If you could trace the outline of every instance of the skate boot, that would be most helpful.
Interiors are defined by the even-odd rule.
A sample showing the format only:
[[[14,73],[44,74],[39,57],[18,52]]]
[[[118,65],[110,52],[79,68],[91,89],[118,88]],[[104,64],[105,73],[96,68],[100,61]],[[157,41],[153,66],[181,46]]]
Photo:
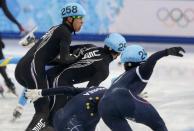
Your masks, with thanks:
[[[39,27],[34,27],[31,31],[26,34],[27,35],[23,37],[19,42],[20,45],[25,46],[32,45],[33,44],[34,45],[36,41],[36,39],[34,33],[38,28]]]
[[[19,105],[14,109],[13,114],[13,119],[10,121],[15,122],[17,118],[18,120],[21,116],[23,112],[24,111],[23,106]]]

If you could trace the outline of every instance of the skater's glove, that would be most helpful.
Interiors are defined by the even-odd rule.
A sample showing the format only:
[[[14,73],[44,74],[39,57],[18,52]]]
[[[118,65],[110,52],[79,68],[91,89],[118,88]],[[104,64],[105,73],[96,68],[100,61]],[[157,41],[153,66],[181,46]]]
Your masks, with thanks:
[[[174,47],[167,49],[167,51],[168,55],[179,56],[179,57],[183,57],[183,54],[181,53],[185,53],[185,50],[181,47]]]
[[[24,94],[26,95],[24,96],[32,102],[34,102],[38,99],[42,97],[43,97],[42,94],[42,90],[40,89],[27,89]]]

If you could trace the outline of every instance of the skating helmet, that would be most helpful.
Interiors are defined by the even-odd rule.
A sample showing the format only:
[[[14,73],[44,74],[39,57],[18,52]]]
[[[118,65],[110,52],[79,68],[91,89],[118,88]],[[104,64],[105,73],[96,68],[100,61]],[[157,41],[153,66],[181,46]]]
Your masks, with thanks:
[[[117,33],[111,33],[104,41],[105,45],[110,48],[114,50],[115,52],[119,52],[123,51],[126,46],[126,40],[125,39],[121,34]]]
[[[61,11],[61,14],[62,18],[73,16],[71,17],[84,17],[86,15],[86,11],[85,10],[80,4],[76,3],[69,3],[65,4]]]
[[[139,62],[146,61],[147,59],[147,53],[142,46],[136,45],[129,45],[131,46],[127,46],[124,51],[123,50],[121,54],[120,58],[121,56],[121,61],[122,63],[131,62]]]

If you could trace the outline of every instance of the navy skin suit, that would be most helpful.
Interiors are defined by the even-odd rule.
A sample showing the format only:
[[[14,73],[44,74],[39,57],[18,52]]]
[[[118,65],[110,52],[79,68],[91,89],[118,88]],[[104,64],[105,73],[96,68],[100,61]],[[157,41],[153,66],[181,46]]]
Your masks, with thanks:
[[[153,71],[155,65],[158,60],[163,57],[170,55],[178,56],[182,56],[183,55],[178,52],[181,51],[185,52],[184,51],[181,47],[175,47],[157,52],[152,55],[144,62],[134,63],[130,63],[130,67],[128,66],[129,62],[125,63],[125,68],[126,72],[125,72],[116,79],[111,86],[105,93],[101,100],[100,100],[98,109],[101,116],[106,125],[113,131],[132,131],[132,130],[126,119],[128,119],[145,125],[151,128],[152,130],[157,131],[167,131],[166,125],[161,117],[154,107],[147,101],[140,97],[139,98],[139,94],[143,91],[146,86],[149,79]]]

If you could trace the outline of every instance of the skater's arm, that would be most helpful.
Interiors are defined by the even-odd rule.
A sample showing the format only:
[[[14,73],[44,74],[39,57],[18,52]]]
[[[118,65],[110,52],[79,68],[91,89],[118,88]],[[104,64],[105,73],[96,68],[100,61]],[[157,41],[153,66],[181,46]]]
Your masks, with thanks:
[[[37,98],[49,96],[60,95],[76,95],[86,90],[86,88],[78,88],[67,86],[59,86],[61,87],[46,89],[27,89],[25,93],[25,97],[27,97],[29,99],[33,99],[39,97]]]
[[[166,50],[162,50],[164,51],[160,51],[153,54],[149,57],[147,61],[139,66],[139,72],[142,78],[148,80],[150,77],[153,71],[153,69],[157,61],[161,58],[168,55]]]
[[[9,10],[8,8],[5,0],[2,0],[2,4],[1,2],[3,12],[4,12],[8,19],[17,25],[20,31],[23,31],[24,30],[20,23],[18,22]]]
[[[76,95],[84,91],[86,88],[78,88],[66,86],[62,86],[62,87],[53,88],[47,89],[42,89],[41,95],[43,96],[47,96],[60,95]]]
[[[172,55],[181,57],[184,55],[180,54],[180,51],[185,52],[183,48],[179,47],[173,47],[171,48],[160,51],[157,52],[151,55],[147,60],[147,61],[139,66],[139,72],[142,78],[147,80],[148,79],[149,79],[153,71],[153,69],[157,61],[163,57],[170,55]]]
[[[35,101],[40,98],[43,97],[57,95],[76,95],[84,91],[87,88],[78,88],[72,87],[65,86],[61,87],[46,89],[27,89],[25,93],[25,97],[28,99],[29,99],[34,102]]]
[[[70,46],[70,52],[71,54],[75,54],[75,55],[80,53],[78,52],[82,50],[83,51],[89,49],[87,48],[97,47],[95,45],[89,44],[85,44],[81,45],[76,45]],[[62,62],[61,61],[59,58],[54,59],[56,60],[51,61],[48,65],[58,65]],[[72,63],[68,64],[70,63],[66,63],[62,65],[67,65],[67,66],[71,64]],[[82,56],[84,55],[80,56],[80,59]]]

